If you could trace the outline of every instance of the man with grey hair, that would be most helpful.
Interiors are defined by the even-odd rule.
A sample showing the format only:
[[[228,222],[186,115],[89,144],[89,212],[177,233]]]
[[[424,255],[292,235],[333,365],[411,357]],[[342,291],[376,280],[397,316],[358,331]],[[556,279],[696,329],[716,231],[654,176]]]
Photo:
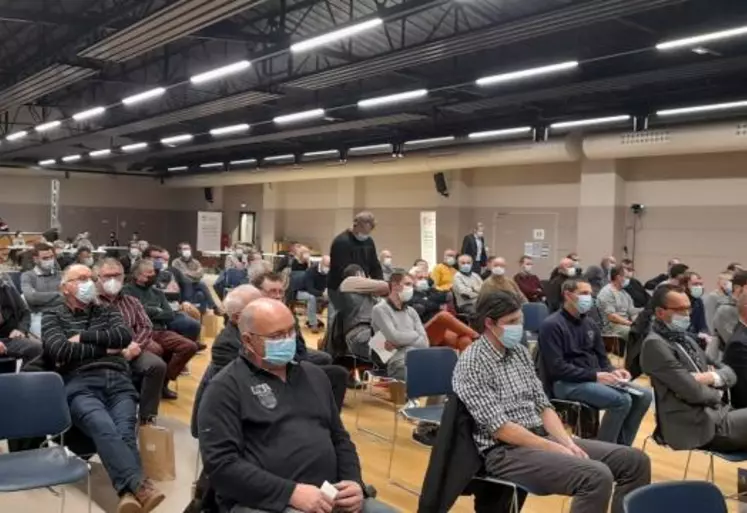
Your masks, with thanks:
[[[261,291],[252,285],[247,284],[236,287],[227,294],[223,302],[227,320],[223,329],[217,336],[212,346],[211,351],[213,370],[216,374],[238,356],[241,346],[241,337],[238,324],[241,312],[251,302],[263,296]]]
[[[239,356],[211,381],[199,410],[199,444],[206,472],[215,491],[221,511],[235,513],[281,512],[285,513],[342,511],[365,513],[393,513],[393,509],[373,499],[367,499],[363,490],[360,463],[355,447],[341,421],[328,380],[321,369],[307,362],[294,363],[295,347],[295,323],[293,314],[282,302],[268,298],[260,298],[250,303],[242,312],[238,322],[243,349]],[[327,481],[338,490],[333,499],[320,489]]]

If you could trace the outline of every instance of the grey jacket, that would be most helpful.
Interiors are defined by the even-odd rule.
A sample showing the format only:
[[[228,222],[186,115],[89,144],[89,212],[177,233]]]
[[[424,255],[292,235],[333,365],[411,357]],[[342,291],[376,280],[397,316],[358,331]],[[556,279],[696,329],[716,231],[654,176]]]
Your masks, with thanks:
[[[63,304],[63,298],[59,290],[61,282],[61,276],[59,272],[54,272],[50,274],[43,274],[37,267],[25,272],[21,276],[21,291],[32,313],[37,313],[50,311]]]
[[[656,399],[656,409],[657,427],[666,443],[676,450],[700,448],[711,442],[716,432],[717,426],[724,422],[730,407],[722,405],[722,393],[714,388],[698,383],[691,373],[708,371],[697,367],[695,363],[683,349],[667,341],[652,330],[643,342],[640,360],[643,371],[650,376]],[[701,359],[714,367],[724,383],[725,388],[729,388],[737,382],[736,373],[729,367],[722,364],[714,364],[691,338],[687,339],[701,355]]]
[[[735,299],[731,296],[722,298],[719,303],[713,318],[713,327],[714,333],[720,338],[722,348],[730,340],[739,321],[739,316]]]

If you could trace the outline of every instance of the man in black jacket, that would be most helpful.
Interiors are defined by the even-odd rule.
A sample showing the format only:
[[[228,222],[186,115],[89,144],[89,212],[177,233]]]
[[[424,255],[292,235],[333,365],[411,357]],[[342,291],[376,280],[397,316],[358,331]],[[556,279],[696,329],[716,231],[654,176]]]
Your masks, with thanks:
[[[40,341],[29,338],[29,331],[31,316],[29,309],[11,280],[7,275],[3,274],[0,277],[0,357],[9,357],[23,360],[24,364],[36,359],[42,354],[42,345]]]
[[[739,315],[739,321],[735,328],[731,339],[727,342],[723,358],[723,363],[733,369],[737,377],[737,383],[731,388],[730,392],[731,406],[736,409],[747,408],[747,295],[742,294],[737,303],[737,307]]]
[[[473,231],[464,237],[460,254],[472,256],[473,267],[472,272],[480,274],[481,268],[486,266],[488,259],[484,236],[484,228],[483,223],[478,222]]]
[[[646,290],[654,291],[658,285],[666,281],[671,278],[670,274],[672,267],[681,263],[681,261],[677,258],[673,258],[668,261],[667,266],[667,273],[662,273],[647,281],[644,286]]]
[[[317,318],[317,314],[325,298],[327,287],[327,280],[330,264],[330,256],[324,255],[318,263],[310,263],[304,273],[302,286],[296,293],[296,299],[306,302],[307,326],[311,329],[312,333],[318,333],[320,327],[325,327]]]
[[[310,512],[353,511],[367,513],[388,513],[395,511],[380,502],[364,497],[360,465],[356,450],[341,422],[328,381],[317,367],[304,362],[297,364],[291,363],[295,353],[295,317],[283,303],[266,297],[251,302],[242,313],[239,322],[242,344],[241,357],[236,359],[211,381],[198,413],[200,447],[206,472],[217,495],[221,512],[242,513],[293,511]],[[332,484],[337,491],[333,499],[321,490],[325,482]]]
[[[636,308],[644,308],[650,299],[650,295],[646,291],[644,285],[634,276],[635,272],[633,262],[631,259],[623,259],[621,263],[622,266],[625,271],[626,278],[629,278],[629,283],[624,289],[631,297]]]
[[[239,354],[241,347],[241,338],[238,325],[239,318],[242,311],[249,303],[263,296],[254,285],[240,285],[229,292],[223,301],[223,305],[226,312],[227,320],[223,329],[217,336],[211,348],[211,364],[216,374],[235,359]]]

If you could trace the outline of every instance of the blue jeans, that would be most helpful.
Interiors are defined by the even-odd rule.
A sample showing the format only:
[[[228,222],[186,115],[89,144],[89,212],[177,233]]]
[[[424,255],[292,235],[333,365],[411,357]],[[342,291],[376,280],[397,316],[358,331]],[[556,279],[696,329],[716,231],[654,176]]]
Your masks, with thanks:
[[[175,318],[167,326],[170,331],[173,331],[191,340],[196,342],[199,338],[201,330],[201,323],[186,314],[182,312],[175,312]]]
[[[624,445],[632,446],[641,423],[652,401],[652,394],[650,390],[633,385],[631,386],[642,392],[642,396],[635,396],[627,392],[613,388],[597,382],[588,382],[576,383],[559,381],[554,383],[553,390],[554,396],[560,399],[582,402],[605,412],[602,419],[597,440]]]
[[[297,300],[306,302],[306,312],[308,323],[310,327],[315,327],[318,325],[317,312],[317,300],[316,296],[305,291],[297,291],[296,296]]]
[[[100,369],[87,372],[74,376],[66,385],[67,398],[73,423],[94,442],[96,449],[117,493],[121,495],[128,492],[135,492],[141,485],[143,478],[142,467],[137,445],[136,433],[137,425],[137,393],[128,374],[114,370]]]

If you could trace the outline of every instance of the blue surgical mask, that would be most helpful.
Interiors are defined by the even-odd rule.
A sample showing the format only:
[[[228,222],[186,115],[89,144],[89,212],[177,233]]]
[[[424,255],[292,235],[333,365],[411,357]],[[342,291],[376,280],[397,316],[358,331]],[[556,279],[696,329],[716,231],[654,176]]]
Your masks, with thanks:
[[[92,302],[96,295],[96,289],[93,280],[87,280],[87,281],[79,283],[75,295],[76,299],[82,303],[87,305]]]
[[[429,288],[429,284],[427,280],[423,279],[416,281],[415,287],[417,290],[422,292],[428,290]]]
[[[594,304],[594,298],[590,295],[579,295],[576,304],[577,311],[581,314],[585,314],[590,311]]]
[[[727,281],[724,286],[724,291],[726,295],[731,296],[733,288],[732,282],[731,281]]]
[[[625,288],[629,286],[630,284],[630,278],[625,278],[623,284],[623,288]]]
[[[524,336],[524,329],[523,324],[513,324],[511,325],[506,325],[502,326],[503,330],[502,336],[498,337],[501,343],[505,348],[510,349],[514,348],[521,344],[521,342]]]
[[[287,364],[292,361],[296,353],[296,335],[293,333],[287,337],[276,339],[267,339],[264,346],[265,352],[264,361],[274,366],[282,366]]]
[[[472,270],[472,266],[469,264],[464,264],[466,265],[461,265],[459,268],[460,272],[464,273],[465,274],[471,274]]]
[[[690,288],[690,293],[692,297],[696,299],[702,297],[703,293],[703,287],[701,286],[693,286],[691,287]]]
[[[690,316],[685,315],[674,314],[669,326],[672,330],[680,332],[686,332],[690,325]]]

